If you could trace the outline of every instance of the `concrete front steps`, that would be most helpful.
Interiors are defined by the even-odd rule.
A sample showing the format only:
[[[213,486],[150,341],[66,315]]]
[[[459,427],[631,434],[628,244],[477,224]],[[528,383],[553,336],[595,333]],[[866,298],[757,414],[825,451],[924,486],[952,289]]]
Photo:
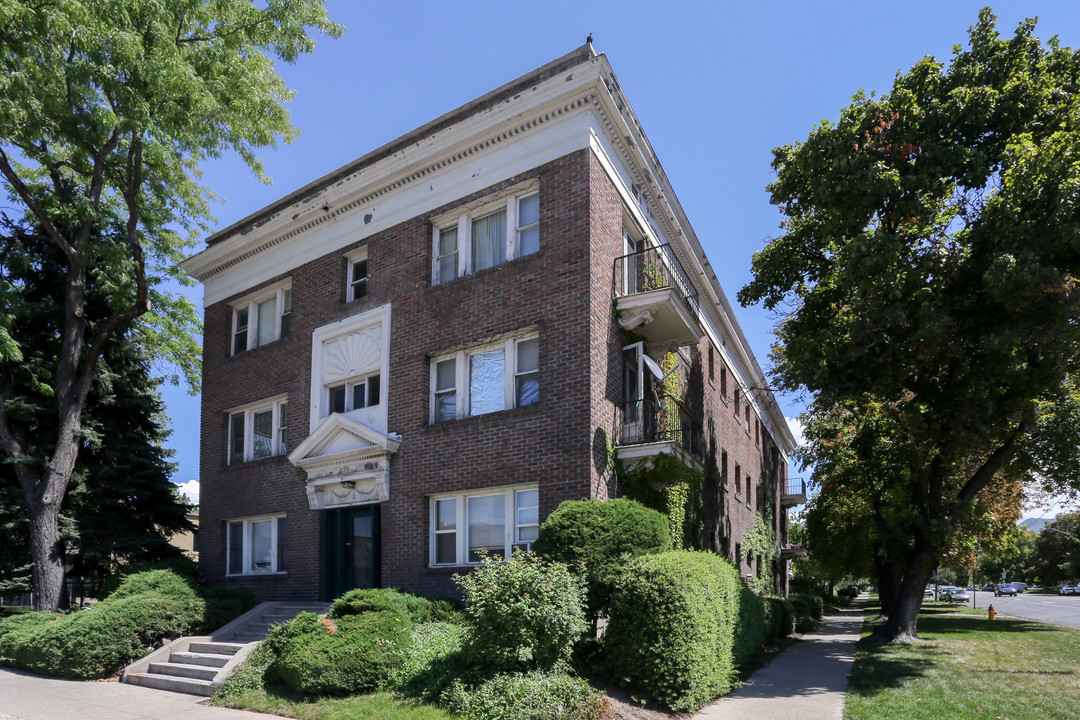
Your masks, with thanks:
[[[121,675],[121,682],[194,695],[209,696],[222,686],[225,680],[267,634],[273,625],[290,620],[301,612],[324,613],[329,606],[325,604],[287,602],[268,602],[260,605],[208,636],[184,637],[173,641],[127,667]]]

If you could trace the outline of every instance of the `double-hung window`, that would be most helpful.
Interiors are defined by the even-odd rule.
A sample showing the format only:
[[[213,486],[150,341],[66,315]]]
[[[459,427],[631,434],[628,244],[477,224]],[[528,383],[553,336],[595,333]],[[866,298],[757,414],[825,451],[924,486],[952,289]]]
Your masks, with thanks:
[[[291,280],[265,289],[254,295],[233,304],[232,331],[232,355],[262,346],[289,335],[291,323]]]
[[[435,423],[535,404],[539,401],[539,343],[536,335],[507,339],[495,344],[485,345],[434,358],[431,363],[431,391],[430,410],[431,422]]]
[[[227,575],[235,575],[279,573],[286,571],[286,516],[273,516],[235,520],[227,522]]]
[[[367,247],[364,246],[345,255],[347,263],[347,285],[346,300],[350,302],[366,297],[368,286],[368,256]]]
[[[228,464],[232,465],[247,461],[283,454],[287,451],[287,400],[285,396],[276,398],[233,410],[229,414]]]
[[[509,488],[487,489],[452,495],[438,496],[431,498],[431,551],[430,560],[432,565],[460,565],[478,563],[486,556],[507,558],[515,548],[529,550],[539,531],[538,491],[535,486],[518,486]]]
[[[537,182],[533,181],[508,190],[450,214],[433,219],[432,283],[438,284],[537,252],[540,238],[540,199]]]
[[[380,377],[377,373],[366,377],[339,383],[327,387],[328,399],[326,406],[329,412],[343,413],[380,404],[381,386]]]

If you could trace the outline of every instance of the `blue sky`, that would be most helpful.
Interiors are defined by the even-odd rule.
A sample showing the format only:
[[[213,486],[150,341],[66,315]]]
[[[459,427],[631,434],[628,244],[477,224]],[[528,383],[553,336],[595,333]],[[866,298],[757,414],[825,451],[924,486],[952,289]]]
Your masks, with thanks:
[[[316,178],[446,112],[583,44],[592,32],[596,51],[607,55],[729,297],[750,279],[751,256],[778,232],[779,213],[767,198],[772,148],[799,140],[820,120],[835,119],[857,89],[887,91],[896,73],[930,54],[944,61],[965,37],[984,2],[915,0],[902,3],[830,2],[667,2],[559,0],[536,3],[479,1],[368,3],[334,0],[327,3],[332,17],[348,30],[341,40],[320,39],[314,54],[278,69],[297,94],[289,108],[302,133],[294,143],[262,153],[272,185],[263,185],[234,157],[207,164],[203,180],[221,199],[215,228],[225,227]],[[1039,16],[1038,36],[1059,35],[1063,45],[1080,48],[1080,3],[1027,1],[993,4],[1002,33],[1009,36],[1023,17]],[[198,477],[199,401],[176,387],[162,388],[174,431],[169,444],[179,465],[173,481],[184,482]],[[775,317],[758,307],[739,309],[737,316],[762,367],[767,367]],[[777,396],[785,415],[796,417],[803,406],[800,397]]]

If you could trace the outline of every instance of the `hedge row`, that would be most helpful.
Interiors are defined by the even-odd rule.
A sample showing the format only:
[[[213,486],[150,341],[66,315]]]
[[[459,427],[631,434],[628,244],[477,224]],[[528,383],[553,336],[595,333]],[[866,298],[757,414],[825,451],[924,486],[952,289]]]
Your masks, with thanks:
[[[750,664],[759,655],[766,640],[788,636],[795,628],[799,604],[785,598],[761,598],[742,582],[735,567],[713,553],[679,550],[640,557],[629,563],[614,584],[610,608],[611,613],[601,651],[603,667],[619,683],[653,701],[680,712],[690,712],[730,690],[738,667]]]
[[[127,577],[108,598],[87,609],[68,613],[30,613],[0,619],[0,662],[41,674],[65,678],[94,679],[112,676],[133,660],[143,656],[162,641],[216,628],[228,613],[241,612],[254,606],[250,591],[219,591],[209,599],[201,597],[191,581],[167,570],[154,570]]]

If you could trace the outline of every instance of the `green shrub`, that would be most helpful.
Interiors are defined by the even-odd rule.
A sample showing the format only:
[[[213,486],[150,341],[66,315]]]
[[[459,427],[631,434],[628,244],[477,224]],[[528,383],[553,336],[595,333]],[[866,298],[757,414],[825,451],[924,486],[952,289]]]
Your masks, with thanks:
[[[586,629],[583,610],[584,588],[563,564],[545,561],[537,555],[515,552],[510,561],[487,560],[466,576],[455,578],[464,595],[464,615],[469,626],[467,657],[471,664],[505,670],[552,669],[569,660],[574,644]]]
[[[84,679],[108,677],[121,669],[132,660],[143,656],[165,638],[175,638],[188,633],[201,622],[205,612],[205,602],[195,596],[173,599],[150,591],[137,595],[117,598],[116,594],[108,601],[99,603],[86,610],[67,614],[37,613],[6,619],[0,627],[0,656],[13,666],[51,676]],[[8,626],[13,621],[22,621],[18,625]]]
[[[438,703],[441,694],[461,672],[464,665],[462,653],[467,629],[463,625],[444,622],[430,622],[418,625],[414,628],[411,645],[402,665],[393,674],[391,682],[399,692],[413,699],[428,703]]]
[[[329,612],[330,617],[335,618],[388,609],[395,609],[404,613],[415,623],[420,623],[436,621],[461,622],[462,618],[456,601],[450,598],[428,598],[403,592],[395,588],[354,589],[334,601]]]
[[[611,614],[604,639],[604,666],[617,682],[650,699],[680,712],[696,711],[701,705],[730,690],[734,671],[732,654],[736,622],[739,617],[739,591],[746,586],[739,580],[737,571],[730,563],[711,553],[679,550],[643,556],[631,561],[615,582],[611,600]]]
[[[246,587],[234,588],[199,588],[198,593],[206,602],[206,611],[200,628],[195,629],[195,632],[211,632],[225,625],[241,615],[255,607],[255,597],[251,589]]]
[[[587,608],[593,616],[607,607],[613,579],[627,559],[645,554],[669,550],[671,541],[667,516],[632,500],[618,499],[604,501],[593,499],[585,501],[564,501],[550,514],[542,525],[532,549],[538,554],[574,568],[583,562],[588,589]]]
[[[738,590],[738,612],[733,647],[733,658],[736,666],[745,666],[751,664],[760,653],[763,645],[768,638],[768,630],[765,617],[765,600],[749,586],[740,580]]]
[[[99,587],[97,595],[99,600],[104,600],[111,596],[114,591],[128,579],[134,576],[153,571],[169,571],[182,578],[189,580],[192,587],[195,587],[198,570],[196,562],[187,556],[181,555],[164,560],[151,562],[143,561],[124,566],[122,569],[104,580]]]
[[[800,593],[798,594],[792,594],[789,596],[795,607],[796,616],[807,616],[819,622],[824,616],[824,600],[818,595]]]
[[[561,673],[541,672],[523,673],[500,673],[487,677],[455,680],[442,694],[441,703],[445,708],[470,720],[595,720],[600,718],[604,705],[601,695],[584,680]]]
[[[767,638],[772,639],[785,638],[794,632],[795,613],[793,604],[786,598],[772,596],[764,598],[765,619],[768,629]]]
[[[118,587],[109,595],[109,599],[114,601],[120,599],[149,593],[175,599],[189,599],[197,597],[196,585],[191,579],[167,569],[154,569],[126,576],[122,579]]]
[[[818,629],[819,623],[811,617],[803,615],[796,617],[795,628],[795,632],[801,634],[812,632]]]
[[[373,690],[386,683],[394,669],[402,664],[411,641],[412,623],[404,613],[395,609],[386,609],[345,616],[335,620],[322,620],[310,613],[301,613],[276,640],[280,640],[281,652],[275,665],[277,675],[294,690],[308,695],[335,694],[351,694]]]

